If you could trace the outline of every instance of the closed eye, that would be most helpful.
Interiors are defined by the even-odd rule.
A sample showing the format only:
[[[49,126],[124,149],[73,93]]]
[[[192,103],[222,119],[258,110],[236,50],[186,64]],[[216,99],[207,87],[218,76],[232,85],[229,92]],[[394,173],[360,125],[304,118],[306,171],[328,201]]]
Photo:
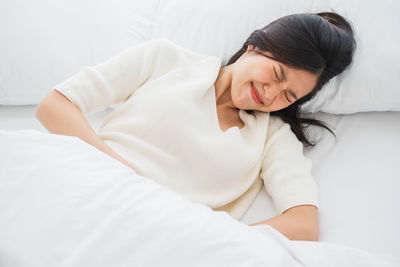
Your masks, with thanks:
[[[275,76],[278,81],[280,81],[279,77],[278,77],[275,69],[273,66],[273,69]]]
[[[275,76],[278,81],[280,81],[280,80],[278,76],[274,67],[273,68],[273,69]],[[286,90],[284,93],[285,97],[286,98],[288,102],[293,103],[292,100],[291,102],[287,96]]]
[[[288,97],[287,98],[287,94],[285,90],[284,94],[288,102],[292,103],[294,102],[290,101]]]

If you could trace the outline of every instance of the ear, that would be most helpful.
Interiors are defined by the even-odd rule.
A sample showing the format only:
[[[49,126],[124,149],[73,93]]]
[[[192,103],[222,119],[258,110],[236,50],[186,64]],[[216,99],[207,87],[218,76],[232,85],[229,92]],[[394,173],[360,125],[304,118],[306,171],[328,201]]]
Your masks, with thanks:
[[[239,59],[241,58],[248,57],[251,53],[252,50],[255,50],[256,46],[254,45],[248,45],[245,52],[241,55]]]
[[[256,48],[256,46],[254,45],[248,45],[247,48],[246,52],[248,52],[252,50],[255,50]]]

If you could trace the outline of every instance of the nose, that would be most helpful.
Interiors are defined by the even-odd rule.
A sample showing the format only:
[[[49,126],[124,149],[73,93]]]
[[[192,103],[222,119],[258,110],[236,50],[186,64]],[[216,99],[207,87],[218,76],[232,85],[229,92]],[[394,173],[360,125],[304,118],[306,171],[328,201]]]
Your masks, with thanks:
[[[264,89],[265,95],[266,98],[271,101],[275,99],[275,97],[279,94],[281,90],[279,86],[268,85],[264,85]]]

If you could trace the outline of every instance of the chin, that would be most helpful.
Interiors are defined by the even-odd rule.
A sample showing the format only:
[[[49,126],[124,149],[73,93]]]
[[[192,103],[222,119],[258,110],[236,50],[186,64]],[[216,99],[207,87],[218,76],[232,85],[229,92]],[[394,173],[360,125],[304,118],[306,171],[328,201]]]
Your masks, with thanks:
[[[232,99],[232,102],[234,106],[238,109],[243,110],[247,110],[252,109],[248,106],[250,105],[246,105],[247,103],[247,102],[243,100],[244,101],[236,100]]]

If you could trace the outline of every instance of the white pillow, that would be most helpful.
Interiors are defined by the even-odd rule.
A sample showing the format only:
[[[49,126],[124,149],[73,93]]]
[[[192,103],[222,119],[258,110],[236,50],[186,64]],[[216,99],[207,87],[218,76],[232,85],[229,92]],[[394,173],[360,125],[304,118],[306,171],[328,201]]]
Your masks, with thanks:
[[[152,25],[159,0],[142,1],[138,0],[128,0],[114,1],[98,0],[81,1],[77,0],[67,1],[49,1],[45,0],[31,1],[15,0],[17,1],[8,1],[0,7],[1,18],[0,29],[1,34],[0,51],[0,105],[11,105],[37,104],[43,96],[52,90],[54,86],[72,75],[84,65],[92,65],[102,62],[130,46],[149,39],[151,35]]]
[[[203,54],[221,57],[224,64],[239,49],[253,30],[263,27],[272,21],[282,16],[297,13],[328,11],[335,11],[344,16],[351,22],[355,30],[358,47],[354,56],[354,63],[350,69],[332,80],[313,100],[303,106],[303,112],[315,112],[320,111],[336,114],[345,114],[366,111],[373,111],[400,110],[400,54],[396,45],[400,42],[400,32],[397,28],[400,24],[400,18],[397,13],[400,8],[400,3],[393,0],[373,1],[350,0],[346,1],[281,0],[283,1],[247,0],[234,1],[226,0],[195,0],[191,1],[179,0],[161,0],[153,31],[152,38],[167,38],[187,48]]]

